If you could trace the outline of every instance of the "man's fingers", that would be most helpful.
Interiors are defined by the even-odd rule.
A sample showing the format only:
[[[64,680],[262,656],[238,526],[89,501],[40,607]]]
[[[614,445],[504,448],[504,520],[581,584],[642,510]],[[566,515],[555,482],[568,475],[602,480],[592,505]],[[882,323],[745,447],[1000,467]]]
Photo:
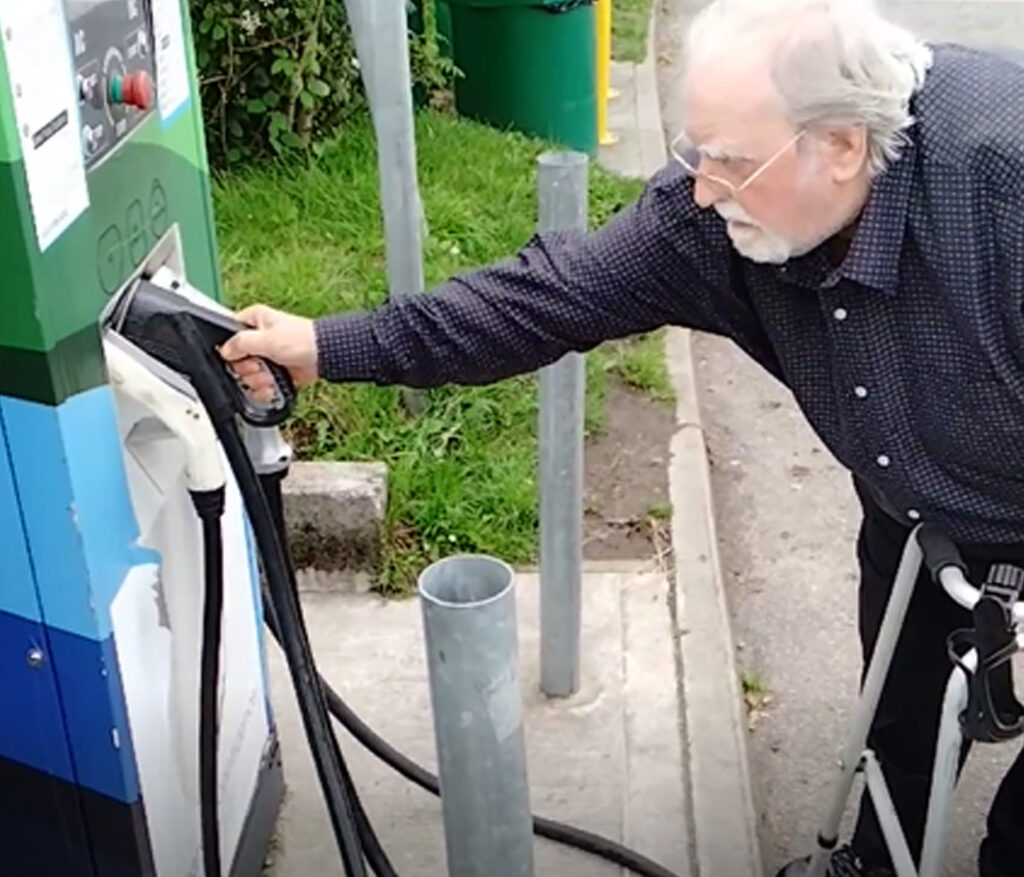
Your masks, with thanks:
[[[277,389],[273,379],[267,372],[260,372],[244,381],[248,395],[257,401],[266,404],[273,402],[277,396]]]
[[[236,334],[221,346],[220,351],[222,356],[228,361],[235,362],[249,357],[265,355],[263,333],[258,330],[245,330]]]
[[[240,359],[231,363],[231,367],[238,376],[244,379],[265,372],[265,369],[261,361],[253,358]]]

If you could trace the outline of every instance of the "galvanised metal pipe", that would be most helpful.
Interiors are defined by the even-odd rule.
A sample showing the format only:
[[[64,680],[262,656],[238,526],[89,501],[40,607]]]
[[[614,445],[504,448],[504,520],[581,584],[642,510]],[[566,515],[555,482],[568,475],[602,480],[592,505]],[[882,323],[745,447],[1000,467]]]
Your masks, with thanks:
[[[541,623],[541,690],[550,697],[568,697],[579,689],[583,505],[585,360],[583,355],[573,352],[539,371],[539,451]],[[587,227],[588,203],[588,157],[580,152],[547,152],[538,159],[538,232],[584,232]]]
[[[514,573],[505,563],[480,554],[449,557],[426,568],[419,580],[439,772],[449,877],[532,877],[534,871],[532,827],[519,672]]]

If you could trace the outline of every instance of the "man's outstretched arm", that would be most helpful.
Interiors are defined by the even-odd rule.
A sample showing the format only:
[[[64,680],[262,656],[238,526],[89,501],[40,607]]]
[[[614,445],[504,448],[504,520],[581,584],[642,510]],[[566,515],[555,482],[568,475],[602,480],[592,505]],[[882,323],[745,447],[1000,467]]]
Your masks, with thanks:
[[[694,206],[688,181],[670,169],[653,178],[638,201],[594,233],[537,235],[512,258],[459,276],[423,295],[408,295],[370,312],[357,312],[327,316],[306,327],[310,344],[315,340],[315,357],[302,370],[333,382],[363,381],[426,388],[448,383],[483,384],[545,366],[570,351],[585,351],[603,342],[673,323],[724,332],[726,319],[720,312],[728,300],[728,241],[710,217]],[[224,349],[226,357],[235,361],[245,355],[262,355],[291,366],[266,345],[275,328],[256,319],[260,331],[242,334]]]

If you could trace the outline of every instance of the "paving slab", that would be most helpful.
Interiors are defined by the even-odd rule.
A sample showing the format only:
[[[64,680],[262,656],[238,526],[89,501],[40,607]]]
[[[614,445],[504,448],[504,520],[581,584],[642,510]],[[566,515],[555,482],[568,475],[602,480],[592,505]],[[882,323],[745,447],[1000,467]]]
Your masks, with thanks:
[[[571,699],[549,700],[539,692],[539,581],[536,572],[517,572],[517,604],[521,679],[533,812],[595,832],[636,849],[683,877],[690,877],[687,827],[681,820],[686,790],[678,716],[669,580],[664,572],[635,565],[627,571],[586,572],[583,587],[581,691]],[[393,601],[370,595],[307,592],[301,598],[319,668],[348,703],[392,744],[433,772],[436,761],[419,599]],[[275,645],[268,650],[273,702],[282,745],[287,792],[268,872],[271,877],[342,874],[341,867],[283,657]],[[440,802],[392,772],[340,731],[338,736],[366,808],[397,871],[404,877],[437,877],[446,873]],[[619,867],[544,840],[536,840],[537,875],[609,875],[622,873]]]

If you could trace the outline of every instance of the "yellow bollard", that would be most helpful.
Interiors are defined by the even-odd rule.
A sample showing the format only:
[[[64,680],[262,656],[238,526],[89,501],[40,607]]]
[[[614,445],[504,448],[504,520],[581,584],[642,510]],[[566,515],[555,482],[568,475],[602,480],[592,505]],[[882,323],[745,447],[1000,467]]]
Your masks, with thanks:
[[[601,146],[617,143],[618,137],[607,129],[607,104],[610,96],[611,30],[612,0],[596,0],[597,92],[598,141]]]

